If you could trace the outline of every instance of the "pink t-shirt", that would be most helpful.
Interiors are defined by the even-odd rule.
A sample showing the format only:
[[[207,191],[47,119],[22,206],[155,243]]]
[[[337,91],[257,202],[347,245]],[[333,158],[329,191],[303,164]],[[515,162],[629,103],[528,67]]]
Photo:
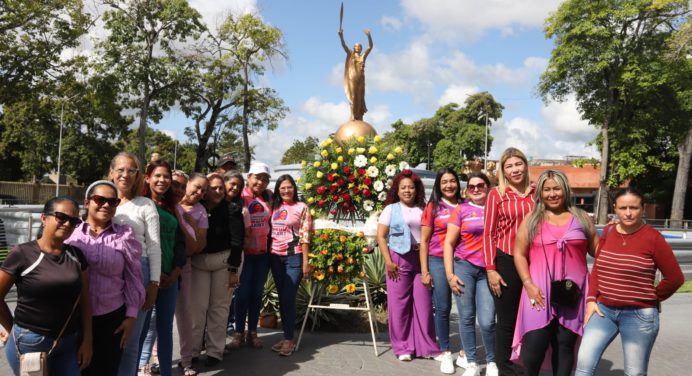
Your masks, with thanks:
[[[419,244],[421,235],[420,227],[422,211],[419,207],[408,207],[405,205],[401,205],[402,213],[404,221],[408,226],[412,236],[411,244],[414,245]],[[378,224],[383,224],[389,226],[391,219],[392,205],[396,204],[390,204],[384,208],[378,220]]]
[[[484,207],[476,205],[469,201],[465,202],[457,206],[452,213],[449,222],[457,225],[460,229],[460,238],[454,252],[454,256],[465,260],[476,266],[485,267],[485,263],[483,257],[483,237],[482,239],[484,224]]]
[[[179,204],[176,205],[176,211],[180,214],[181,218],[186,211],[191,216],[196,222],[199,228],[208,229],[208,218],[206,208],[200,203],[196,203],[191,209],[187,211]],[[180,222],[182,227],[188,234],[194,238],[196,236],[195,232],[191,226],[188,222],[184,220]]]
[[[428,253],[430,256],[443,257],[443,248],[447,230],[447,225],[450,219],[451,214],[457,205],[453,205],[443,200],[441,200],[437,207],[434,220],[431,226],[432,206],[430,202],[422,213],[421,226],[430,227],[432,227],[432,232],[428,247]]]
[[[271,211],[269,203],[260,196],[256,196],[246,187],[242,191],[242,196],[245,206],[248,210],[249,227],[246,227],[244,247],[245,254],[252,255],[259,255],[267,252],[268,248],[268,240],[270,229],[270,223]]]
[[[311,225],[311,217],[307,206],[303,201],[289,204],[284,203],[274,211],[271,220],[271,236],[272,240],[271,245],[271,253],[283,256],[298,254],[302,253],[302,244],[309,244],[309,237]]]

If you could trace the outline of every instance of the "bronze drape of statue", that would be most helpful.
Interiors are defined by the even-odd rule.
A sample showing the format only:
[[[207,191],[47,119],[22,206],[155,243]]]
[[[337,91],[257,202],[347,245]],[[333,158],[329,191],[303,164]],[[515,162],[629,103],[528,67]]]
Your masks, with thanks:
[[[353,50],[349,49],[343,37],[343,31],[339,29],[340,40],[346,54],[344,77],[344,85],[345,93],[350,103],[351,116],[351,120],[363,120],[363,116],[367,111],[365,100],[365,62],[368,55],[373,47],[373,43],[369,29],[363,29],[368,38],[369,46],[361,56],[362,46],[359,42],[354,44]]]

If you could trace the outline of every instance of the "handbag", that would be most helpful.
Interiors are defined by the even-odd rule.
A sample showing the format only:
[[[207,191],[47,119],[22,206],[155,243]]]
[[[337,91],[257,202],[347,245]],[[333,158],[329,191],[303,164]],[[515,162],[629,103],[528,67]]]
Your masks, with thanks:
[[[576,308],[580,301],[583,293],[582,290],[577,283],[570,279],[565,279],[565,254],[566,250],[561,251],[562,255],[562,268],[563,272],[562,279],[558,280],[554,280],[553,272],[551,272],[547,257],[543,240],[542,231],[541,233],[541,242],[546,263],[551,282],[550,302],[554,305],[570,308]]]
[[[48,352],[40,352],[20,353],[14,333],[12,329],[12,334],[14,338],[14,343],[17,348],[17,352],[19,355],[19,376],[48,376],[47,364],[47,360],[51,353],[56,348],[63,333],[70,321],[80,300],[81,293],[76,299],[71,312],[57,337],[54,341]]]

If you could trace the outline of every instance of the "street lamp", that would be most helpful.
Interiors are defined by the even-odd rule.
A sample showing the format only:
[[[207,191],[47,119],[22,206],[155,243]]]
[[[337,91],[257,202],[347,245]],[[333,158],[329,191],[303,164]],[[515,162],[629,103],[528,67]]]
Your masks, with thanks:
[[[59,145],[57,163],[57,170],[56,187],[55,196],[59,195],[60,176],[61,168],[61,154],[62,144],[63,124],[64,106],[65,102],[76,97],[79,94],[76,94],[70,97],[62,99],[61,108],[60,118],[59,139]]]
[[[488,128],[489,118],[487,109],[486,107],[485,116],[486,114],[485,131],[485,140],[484,161],[484,173],[487,173],[487,166],[488,146]]]

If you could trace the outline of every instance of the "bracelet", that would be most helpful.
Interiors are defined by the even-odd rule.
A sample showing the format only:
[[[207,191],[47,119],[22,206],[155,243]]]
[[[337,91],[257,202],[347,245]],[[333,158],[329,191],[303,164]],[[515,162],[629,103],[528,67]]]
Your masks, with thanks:
[[[455,275],[450,275],[452,276],[447,276],[447,281],[450,282],[451,282],[451,279],[453,279]]]
[[[228,267],[227,270],[232,273],[235,274],[237,274],[238,270],[238,267]]]
[[[531,281],[531,277],[527,277],[523,279],[522,280],[522,284],[526,284],[527,281]]]
[[[430,276],[430,273],[428,272],[424,273],[421,275],[424,277]]]

